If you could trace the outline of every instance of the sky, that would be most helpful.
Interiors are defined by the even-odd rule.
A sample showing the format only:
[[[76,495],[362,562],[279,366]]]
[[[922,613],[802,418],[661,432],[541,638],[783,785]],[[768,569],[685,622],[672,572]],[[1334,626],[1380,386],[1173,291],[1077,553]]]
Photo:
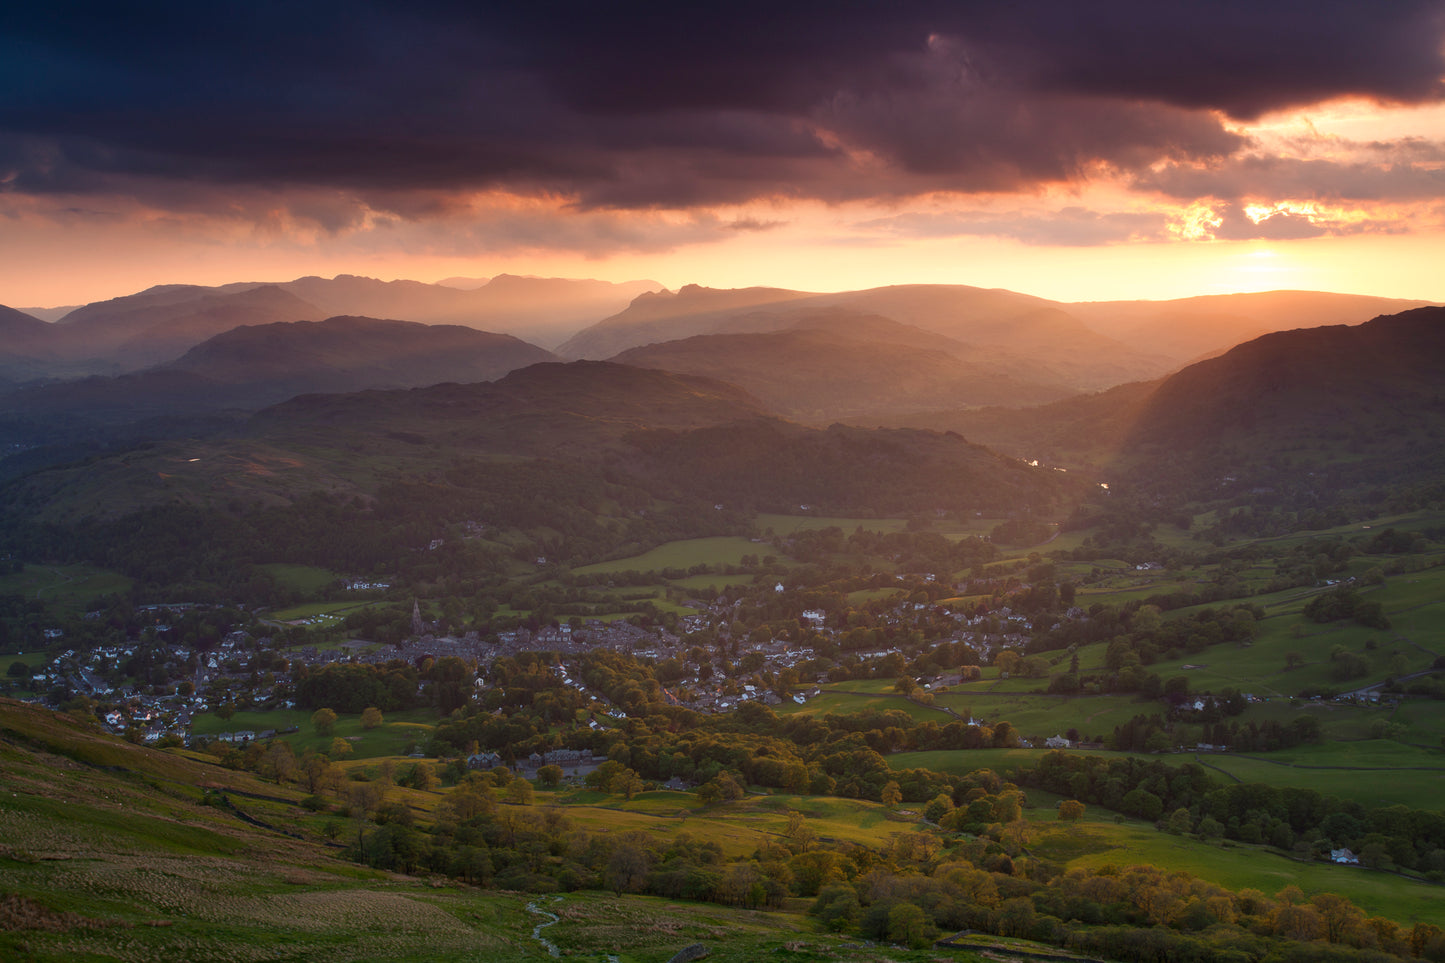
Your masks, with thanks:
[[[308,2],[80,4],[60,2],[0,14],[0,303],[21,307],[84,303],[166,283],[214,284],[344,273],[428,281],[509,273],[735,287],[763,284],[822,292],[926,281],[1000,287],[1061,300],[1155,299],[1286,287],[1445,300],[1445,3],[1433,2],[1045,0],[1013,3],[925,0],[729,3]]]

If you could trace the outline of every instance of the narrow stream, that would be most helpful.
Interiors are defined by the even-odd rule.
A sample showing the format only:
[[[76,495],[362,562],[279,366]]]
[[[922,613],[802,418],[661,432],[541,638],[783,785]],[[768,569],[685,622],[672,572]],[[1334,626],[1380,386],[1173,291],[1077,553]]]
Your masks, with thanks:
[[[558,915],[543,909],[538,904],[535,900],[526,905],[527,911],[535,915],[547,918],[545,922],[538,923],[533,929],[532,934],[533,938],[543,945],[551,957],[560,957],[559,948],[540,934],[542,930],[559,922],[560,918]],[[551,899],[552,903],[561,902],[562,896],[555,896]]]
[[[559,948],[540,934],[542,930],[559,922],[561,918],[556,914],[544,909],[535,900],[526,905],[527,911],[538,916],[547,917],[546,921],[537,924],[532,931],[533,938],[543,945],[551,957],[560,957]],[[616,955],[608,954],[606,958],[608,963],[621,963]],[[564,899],[559,895],[551,898],[550,902],[554,904],[559,903]]]

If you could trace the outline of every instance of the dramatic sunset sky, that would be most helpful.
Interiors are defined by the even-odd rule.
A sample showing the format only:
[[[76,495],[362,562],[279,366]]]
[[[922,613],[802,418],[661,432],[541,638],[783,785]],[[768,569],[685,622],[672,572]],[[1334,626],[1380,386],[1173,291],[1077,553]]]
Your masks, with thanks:
[[[923,281],[1002,287],[1063,300],[1164,297],[1299,287],[1445,301],[1445,5],[1437,0],[1250,2],[845,2],[792,3],[292,2],[12,5],[0,19],[0,303],[23,307],[81,303],[168,282],[212,283],[345,273],[424,280],[509,273],[836,290]]]

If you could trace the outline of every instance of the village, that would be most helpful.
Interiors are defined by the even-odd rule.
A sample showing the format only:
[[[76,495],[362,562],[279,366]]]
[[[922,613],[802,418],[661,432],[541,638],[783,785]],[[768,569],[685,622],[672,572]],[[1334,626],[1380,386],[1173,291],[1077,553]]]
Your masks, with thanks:
[[[89,648],[67,647],[27,674],[22,686],[36,694],[30,698],[59,706],[79,699],[96,708],[110,730],[144,744],[189,744],[193,718],[215,712],[224,718],[241,709],[296,709],[292,678],[297,669],[338,663],[385,664],[398,659],[415,666],[450,656],[476,667],[476,696],[487,690],[486,667],[496,659],[524,652],[555,652],[555,670],[565,685],[579,689],[604,717],[622,719],[622,711],[578,682],[568,665],[589,651],[607,649],[674,670],[662,681],[667,702],[706,713],[730,711],[751,701],[778,707],[785,699],[801,705],[819,694],[829,675],[815,670],[819,655],[813,644],[832,644],[845,632],[817,608],[801,611],[810,645],[785,638],[759,638],[756,631],[727,650],[715,646],[717,638],[727,639],[737,614],[738,600],[690,601],[696,612],[675,621],[676,631],[627,619],[574,619],[531,628],[522,625],[490,633],[441,634],[413,602],[412,632],[397,646],[353,637],[286,645],[281,625],[258,617],[231,629],[206,650],[171,642],[172,624],[184,614],[208,608],[190,602],[142,606],[139,632]],[[953,642],[967,646],[984,665],[1004,649],[1022,650],[1032,629],[1027,619],[1002,608],[988,620],[905,600],[880,613],[881,624],[906,628],[926,613],[935,634],[941,617],[951,632],[928,640],[928,646]],[[918,653],[897,645],[849,653],[858,663],[898,676]],[[277,732],[240,730],[208,737],[238,743],[271,738]],[[920,681],[920,692],[961,681],[957,671]],[[64,645],[64,629],[46,629],[47,641]],[[89,613],[86,620],[97,621],[102,613]],[[11,689],[20,688],[12,673]]]

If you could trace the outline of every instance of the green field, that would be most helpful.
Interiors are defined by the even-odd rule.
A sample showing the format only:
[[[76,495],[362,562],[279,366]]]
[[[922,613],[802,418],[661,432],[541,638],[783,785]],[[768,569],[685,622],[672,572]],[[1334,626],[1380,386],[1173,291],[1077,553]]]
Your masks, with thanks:
[[[1007,720],[1024,736],[1048,737],[1075,728],[1086,735],[1105,734],[1141,713],[1157,712],[1157,704],[1141,702],[1131,696],[1062,697],[1034,693],[1043,683],[1039,680],[1001,680],[987,678],[979,682],[950,686],[946,692],[934,692],[934,708],[918,705],[893,690],[894,680],[853,680],[824,686],[821,694],[802,705],[786,703],[775,710],[780,714],[854,714],[866,711],[900,710],[917,720],[945,724],[968,716],[988,724]]]
[[[781,838],[790,811],[802,812],[821,842],[843,842],[882,848],[897,834],[918,831],[917,821],[888,813],[879,803],[861,800],[782,794],[752,795],[735,802],[702,806],[694,794],[664,791],[643,792],[630,800],[593,791],[579,790],[557,794],[556,800],[570,820],[592,831],[618,832],[636,830],[671,838],[683,834],[696,841],[715,842],[729,858],[750,855],[764,840]]]
[[[959,775],[984,769],[1003,774],[1022,768],[1034,766],[1045,754],[1055,750],[1039,749],[979,749],[975,750],[937,750],[895,753],[886,757],[889,766],[897,770],[918,768]],[[1114,758],[1125,756],[1142,759],[1185,762],[1192,761],[1193,756],[1156,756],[1143,754],[1082,750],[1069,750],[1087,755],[1104,755]]]
[[[896,694],[858,694],[836,691],[826,691],[802,705],[786,702],[776,708],[777,714],[822,715],[831,713],[840,714],[854,714],[871,710],[882,711],[896,710],[905,713],[915,721],[933,721],[943,724],[954,720],[952,716],[937,709],[920,705]]]
[[[1305,789],[1371,806],[1401,805],[1434,812],[1440,808],[1440,787],[1445,784],[1445,753],[1438,749],[1423,749],[1384,740],[1369,740],[1357,742],[1334,742],[1266,754],[1209,754],[1198,758],[1211,769],[1241,781]]]
[[[865,531],[886,534],[907,531],[908,518],[869,518],[758,513],[755,523],[758,530],[782,536],[801,531],[814,531],[830,528],[839,528],[847,535],[860,528]],[[926,530],[938,533],[955,540],[965,536],[986,534],[997,524],[998,519],[929,518]]]
[[[277,563],[258,566],[270,575],[281,585],[304,594],[312,594],[341,579],[338,574],[327,569],[311,566]]]
[[[270,613],[269,620],[280,622],[301,622],[318,627],[330,627],[340,623],[349,613],[373,606],[387,603],[371,601],[348,601],[344,602],[314,602],[300,604]]]
[[[740,565],[743,555],[763,556],[774,553],[771,546],[735,536],[712,537],[680,540],[666,543],[641,555],[583,566],[574,570],[577,575],[604,574],[629,571],[647,572],[668,569],[688,569],[698,565]]]
[[[1120,758],[1124,756],[1181,766],[1194,761],[1204,766],[1218,783],[1225,786],[1235,781],[1311,790],[1370,807],[1401,805],[1433,812],[1440,809],[1440,786],[1445,783],[1445,752],[1382,740],[1370,740],[1351,743],[1332,742],[1265,754],[1203,753],[1129,754],[1098,750],[1068,750],[1072,753]],[[943,750],[894,754],[886,758],[894,769],[923,768],[962,775],[980,768],[1002,773],[1036,765],[1049,749],[982,749],[978,750]]]
[[[192,731],[199,736],[211,736],[222,732],[282,730],[295,726],[299,731],[278,737],[291,744],[298,756],[308,749],[327,753],[334,738],[345,738],[353,748],[351,759],[368,759],[387,756],[399,756],[412,743],[424,746],[439,718],[433,710],[413,710],[385,713],[383,725],[369,731],[362,727],[359,715],[338,715],[332,736],[317,735],[311,724],[312,710],[273,710],[265,712],[236,712],[230,720],[224,720],[213,713],[200,714],[193,719]]]
[[[1252,888],[1271,895],[1291,884],[1299,887],[1308,895],[1327,891],[1344,896],[1372,915],[1380,915],[1407,925],[1419,920],[1432,921],[1440,919],[1441,891],[1439,885],[1353,867],[1297,860],[1264,848],[1228,843],[1221,845],[1159,831],[1151,825],[1134,820],[1090,819],[1087,810],[1085,819],[1067,829],[1041,811],[1030,840],[1030,850],[1046,858],[1058,859],[1070,867],[1098,868],[1108,866],[1154,865],[1172,871],[1184,871],[1232,890]]]
[[[0,594],[11,594],[41,600],[47,603],[47,607],[59,613],[82,613],[92,601],[106,595],[124,593],[131,588],[134,581],[118,573],[88,565],[26,565],[22,572],[0,576]]]
[[[739,575],[704,575],[690,576],[669,581],[668,586],[686,590],[711,589],[719,591],[724,591],[736,587],[746,587],[754,584],[756,576],[741,574]]]

